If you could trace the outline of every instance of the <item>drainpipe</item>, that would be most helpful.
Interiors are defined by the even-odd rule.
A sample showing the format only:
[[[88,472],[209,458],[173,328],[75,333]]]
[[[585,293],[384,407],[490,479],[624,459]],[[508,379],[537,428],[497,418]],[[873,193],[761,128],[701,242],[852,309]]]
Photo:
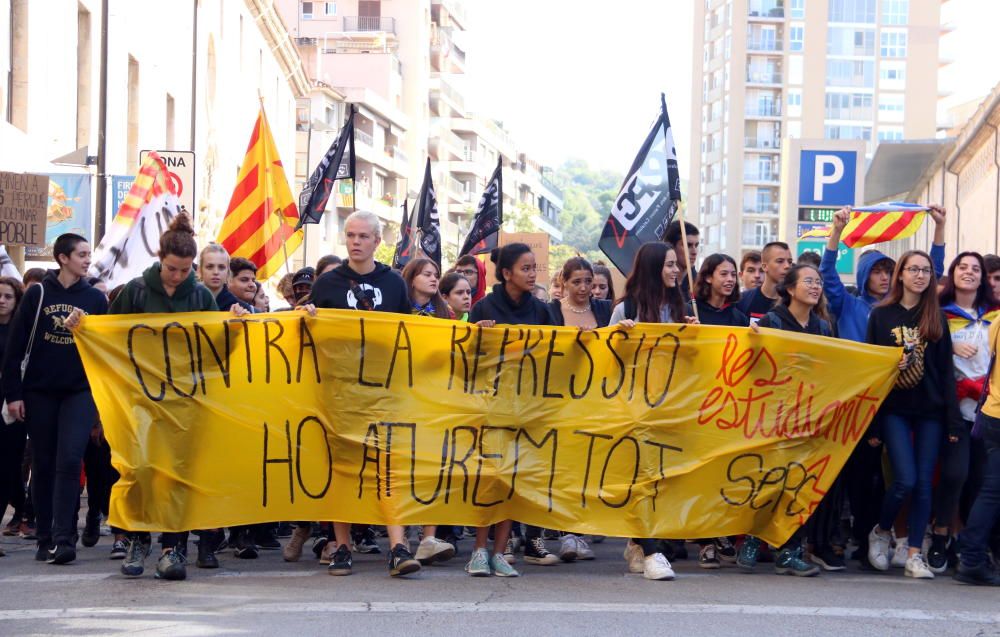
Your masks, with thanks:
[[[102,0],[101,7],[101,55],[99,85],[99,107],[98,120],[96,204],[97,212],[95,216],[95,238],[98,243],[104,237],[106,224],[107,192],[107,145],[106,134],[107,130],[108,84],[108,52],[109,46],[108,29],[109,0]]]
[[[196,136],[196,118],[197,74],[198,32],[198,6],[199,0],[192,0],[192,50],[191,81],[190,135],[190,151],[195,152]]]

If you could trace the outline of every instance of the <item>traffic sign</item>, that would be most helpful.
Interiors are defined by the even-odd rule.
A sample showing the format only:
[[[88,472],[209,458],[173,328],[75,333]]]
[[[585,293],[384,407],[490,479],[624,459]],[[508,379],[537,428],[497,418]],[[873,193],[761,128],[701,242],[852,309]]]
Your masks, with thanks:
[[[848,151],[801,150],[800,159],[799,182],[799,206],[836,206],[851,205],[855,204],[858,152]]]

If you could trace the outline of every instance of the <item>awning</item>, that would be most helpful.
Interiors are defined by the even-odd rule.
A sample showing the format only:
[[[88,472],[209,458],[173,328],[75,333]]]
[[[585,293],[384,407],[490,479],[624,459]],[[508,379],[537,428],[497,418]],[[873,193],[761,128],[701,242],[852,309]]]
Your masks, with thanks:
[[[954,138],[944,139],[913,140],[886,142],[880,143],[866,173],[865,181],[864,202],[870,204],[885,201],[901,195],[907,195],[920,183],[925,174],[938,160],[942,160],[950,151],[954,143]]]

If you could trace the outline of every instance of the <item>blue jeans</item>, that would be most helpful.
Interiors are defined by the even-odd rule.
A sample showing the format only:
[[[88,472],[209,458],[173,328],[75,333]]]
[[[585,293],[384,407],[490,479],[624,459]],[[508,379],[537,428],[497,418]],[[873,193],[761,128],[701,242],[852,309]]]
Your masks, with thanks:
[[[891,530],[897,515],[907,498],[911,498],[908,526],[909,547],[918,547],[922,545],[925,528],[930,518],[932,497],[932,478],[943,437],[943,425],[940,419],[923,416],[908,416],[886,413],[883,420],[883,439],[891,465],[893,481],[887,488],[880,514],[879,527],[884,530]]]
[[[988,417],[983,438],[986,450],[986,464],[982,485],[969,514],[967,523],[960,536],[961,564],[968,568],[975,568],[988,563],[986,552],[988,539],[1000,513],[1000,419]]]

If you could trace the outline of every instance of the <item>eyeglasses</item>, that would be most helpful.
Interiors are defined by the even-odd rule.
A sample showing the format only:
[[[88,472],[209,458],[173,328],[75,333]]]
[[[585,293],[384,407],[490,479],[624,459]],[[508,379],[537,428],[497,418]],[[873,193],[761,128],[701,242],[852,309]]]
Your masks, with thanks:
[[[922,275],[923,276],[929,276],[932,272],[932,268],[926,267],[909,266],[902,269],[914,276]]]
[[[823,283],[822,279],[818,279],[809,277],[811,278],[804,278],[800,280],[805,286],[810,287],[822,287]]]

